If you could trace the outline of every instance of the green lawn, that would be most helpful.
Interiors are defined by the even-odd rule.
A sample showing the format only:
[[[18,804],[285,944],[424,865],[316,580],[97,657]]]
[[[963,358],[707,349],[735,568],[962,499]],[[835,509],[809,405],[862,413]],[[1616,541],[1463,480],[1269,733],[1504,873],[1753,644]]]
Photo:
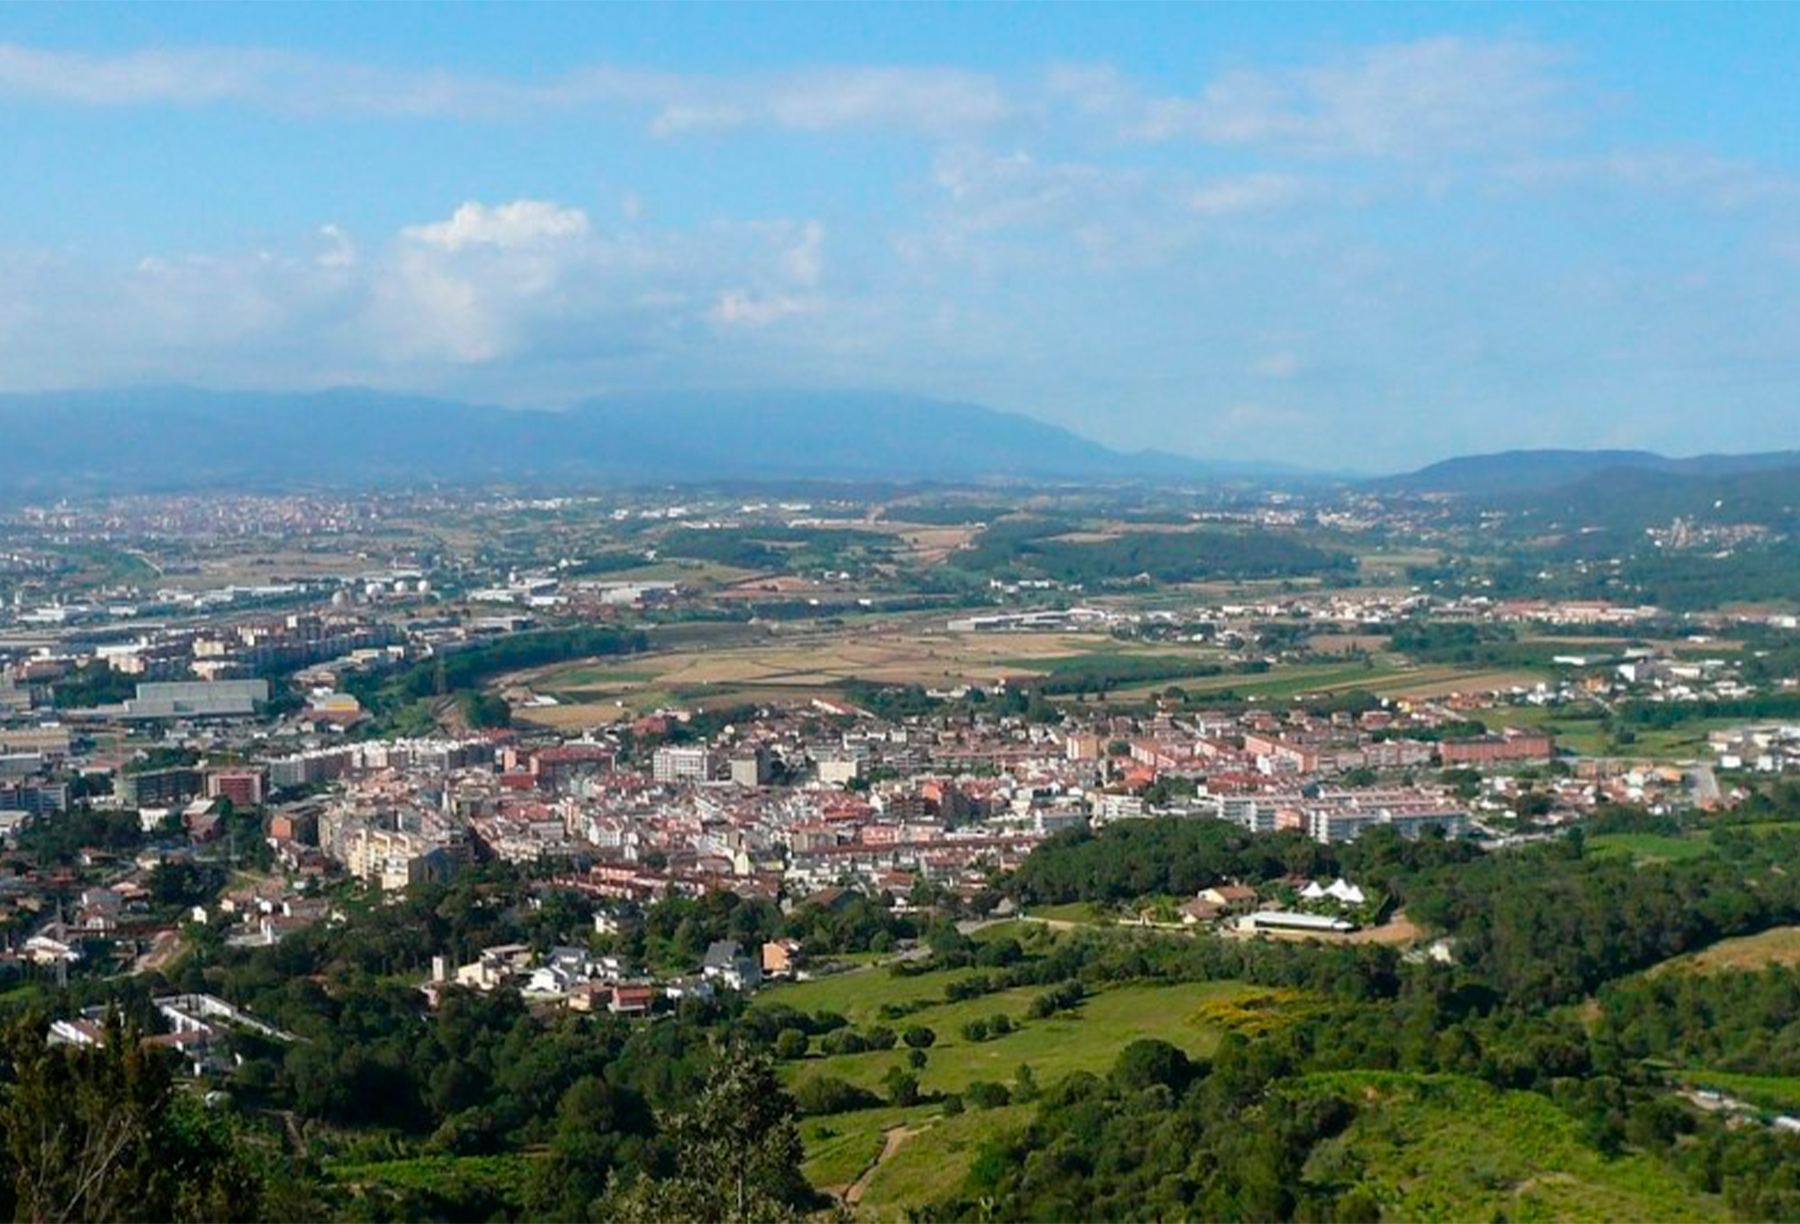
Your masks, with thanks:
[[[1679,861],[1709,856],[1716,852],[1713,846],[1703,838],[1644,833],[1607,833],[1588,836],[1585,842],[1589,853],[1601,856],[1627,856],[1646,861]]]
[[[1031,907],[1027,912],[1029,918],[1048,921],[1093,925],[1114,921],[1113,915],[1091,902],[1074,902],[1067,904]]]
[[[1319,1146],[1309,1159],[1309,1176],[1349,1169],[1377,1197],[1384,1220],[1681,1220],[1729,1218],[1721,1201],[1692,1190],[1673,1170],[1647,1155],[1608,1158],[1585,1142],[1580,1125],[1539,1094],[1502,1091],[1468,1077],[1370,1072],[1309,1076],[1284,1091],[1300,1094],[1331,1090],[1358,1104],[1359,1116],[1343,1134]]]

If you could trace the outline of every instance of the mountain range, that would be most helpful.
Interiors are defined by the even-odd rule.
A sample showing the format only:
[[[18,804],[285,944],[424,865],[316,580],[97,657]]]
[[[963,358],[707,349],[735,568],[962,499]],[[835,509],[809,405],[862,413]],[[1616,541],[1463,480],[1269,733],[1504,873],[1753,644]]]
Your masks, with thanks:
[[[1366,486],[1379,491],[1458,494],[1476,497],[1530,493],[1567,487],[1607,473],[1635,473],[1692,478],[1719,478],[1800,468],[1800,451],[1781,451],[1731,455],[1712,454],[1688,458],[1673,458],[1642,450],[1570,450],[1544,449],[1511,451],[1446,459],[1409,473],[1370,480]]]
[[[948,481],[1042,478],[1200,480],[1296,473],[1272,464],[1211,462],[1155,451],[1121,453],[1055,425],[977,405],[869,392],[666,393],[593,399],[563,411],[516,410],[358,389],[296,394],[148,388],[0,395],[0,436],[7,440],[0,490],[342,487],[427,482],[645,482],[753,479],[892,479]]]

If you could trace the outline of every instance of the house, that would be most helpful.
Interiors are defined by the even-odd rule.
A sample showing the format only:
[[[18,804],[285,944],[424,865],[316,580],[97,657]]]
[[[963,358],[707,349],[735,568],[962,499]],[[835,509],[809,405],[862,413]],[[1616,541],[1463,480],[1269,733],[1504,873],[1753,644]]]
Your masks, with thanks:
[[[563,1005],[571,1010],[584,1013],[590,1013],[609,1005],[614,995],[614,988],[603,983],[595,982],[582,982],[571,987],[563,994]]]
[[[761,949],[761,968],[764,976],[774,978],[794,976],[801,954],[801,944],[793,939],[764,942]]]
[[[652,985],[644,983],[620,984],[613,986],[609,1011],[615,1015],[649,1015],[654,1002],[655,989]]]
[[[1203,894],[1181,905],[1178,911],[1184,925],[1196,925],[1215,921],[1225,916],[1227,911],[1225,906]]]
[[[703,975],[718,984],[734,990],[746,991],[755,989],[762,982],[762,971],[757,961],[745,955],[737,940],[719,940],[709,946],[703,960]]]
[[[717,996],[712,980],[702,975],[691,975],[671,980],[664,985],[664,995],[671,1000],[677,1002],[688,999],[697,1000],[708,1000]]]
[[[82,960],[82,953],[73,941],[57,938],[45,933],[39,933],[27,939],[22,946],[22,952],[36,964],[44,965],[60,963],[74,963]]]
[[[543,963],[532,970],[526,991],[540,994],[565,994],[577,988],[606,977],[617,978],[622,965],[616,957],[596,959],[583,948],[572,946],[557,946],[550,950]],[[610,974],[606,973],[609,967],[614,971]]]
[[[528,973],[532,966],[533,954],[529,944],[507,944],[482,949],[477,960],[457,968],[455,975],[455,984],[485,991],[494,990],[517,976]]]
[[[1253,910],[1259,901],[1259,892],[1254,888],[1238,882],[1206,888],[1199,892],[1198,899],[1209,901],[1230,913],[1244,913]]]

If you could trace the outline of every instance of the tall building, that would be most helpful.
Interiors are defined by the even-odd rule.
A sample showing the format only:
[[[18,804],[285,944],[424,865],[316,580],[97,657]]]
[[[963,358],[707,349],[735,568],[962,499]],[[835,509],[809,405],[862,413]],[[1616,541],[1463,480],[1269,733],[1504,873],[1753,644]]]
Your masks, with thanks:
[[[653,776],[657,783],[674,784],[685,782],[699,782],[711,780],[715,771],[715,759],[711,750],[701,746],[665,746],[654,752],[652,764]]]

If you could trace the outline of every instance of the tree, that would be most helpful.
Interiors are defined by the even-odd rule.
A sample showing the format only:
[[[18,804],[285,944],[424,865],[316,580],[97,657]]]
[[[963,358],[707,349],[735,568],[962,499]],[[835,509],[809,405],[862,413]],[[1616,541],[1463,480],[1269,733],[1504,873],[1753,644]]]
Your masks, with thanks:
[[[100,1047],[87,1049],[48,1046],[42,1019],[27,1015],[5,1040],[10,1073],[0,1093],[0,1121],[9,1171],[9,1207],[15,1219],[36,1221],[152,1219],[177,1220],[237,1220],[258,1216],[262,1184],[243,1162],[227,1124],[205,1115],[197,1103],[176,1097],[164,1054],[144,1046],[138,1030],[113,1014]]]
[[[557,1218],[582,1218],[591,1214],[591,1206],[599,1200],[614,1169],[629,1163],[652,1129],[651,1113],[641,1097],[630,1090],[616,1087],[597,1076],[585,1076],[571,1085],[560,1101],[549,1157],[543,1162],[534,1190],[536,1211]]]
[[[704,1220],[744,1223],[797,1220],[811,1192],[799,1169],[803,1153],[797,1124],[798,1106],[778,1079],[768,1057],[739,1048],[722,1052],[713,1074],[691,1109],[668,1119],[663,1131],[675,1151],[675,1171],[666,1178],[643,1177],[624,1190],[609,1195],[600,1217],[632,1221]]]
[[[1136,1091],[1155,1085],[1163,1085],[1179,1094],[1193,1076],[1193,1068],[1186,1054],[1179,1048],[1165,1041],[1147,1038],[1134,1041],[1122,1049],[1113,1069],[1113,1079],[1126,1091]]]
[[[907,1028],[902,1035],[902,1039],[906,1045],[914,1049],[925,1049],[931,1047],[936,1042],[936,1033],[928,1027],[918,1025],[914,1025]]]
[[[792,1061],[804,1058],[808,1051],[809,1041],[806,1033],[796,1028],[788,1028],[783,1030],[776,1036],[775,1047],[775,1056],[785,1061]]]
[[[908,1107],[918,1104],[920,1099],[920,1087],[917,1077],[897,1066],[889,1068],[882,1081],[887,1090],[889,1103],[897,1107]]]

